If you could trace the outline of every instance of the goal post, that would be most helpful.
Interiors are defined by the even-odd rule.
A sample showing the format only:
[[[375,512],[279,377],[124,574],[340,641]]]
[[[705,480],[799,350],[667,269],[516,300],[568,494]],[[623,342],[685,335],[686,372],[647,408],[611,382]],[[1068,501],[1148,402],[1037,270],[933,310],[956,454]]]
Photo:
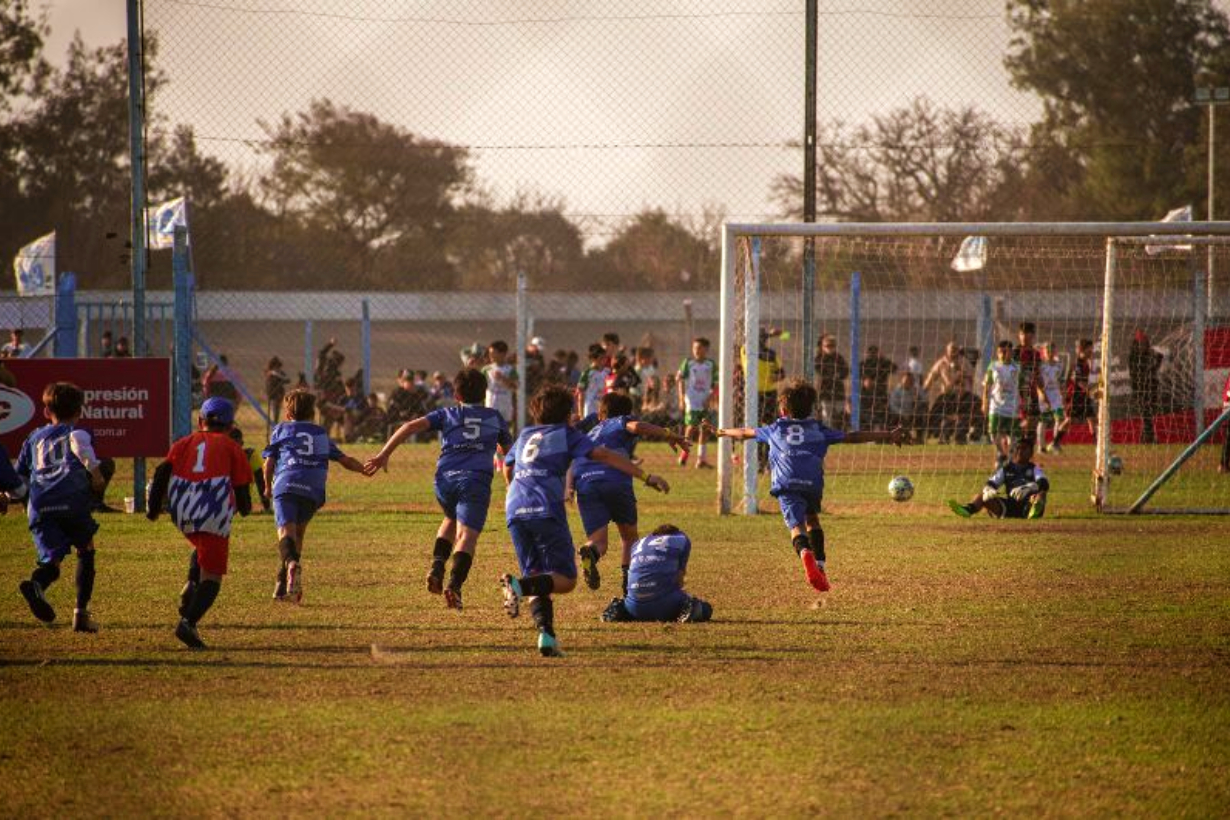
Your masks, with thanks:
[[[1197,295],[1204,276],[1204,247],[1230,264],[1230,222],[1130,223],[727,223],[722,229],[718,425],[757,427],[774,416],[775,376],[802,377],[820,386],[831,423],[851,429],[884,429],[890,420],[908,426],[917,445],[900,450],[869,444],[830,450],[828,468],[843,475],[841,481],[826,488],[826,504],[880,500],[894,473],[914,476],[920,502],[968,497],[996,467],[980,403],[983,377],[1000,341],[1017,343],[1021,323],[1036,325],[1035,345],[1048,341],[1048,374],[1064,388],[1078,370],[1097,400],[1078,420],[1061,411],[1045,417],[1040,446],[1060,435],[1064,445],[1040,460],[1047,469],[1084,473],[1082,483],[1066,476],[1059,504],[1110,510],[1128,507],[1214,419],[1207,386],[1219,365],[1202,354],[1207,331],[1230,346],[1230,316],[1207,316],[1208,304]],[[768,482],[755,441],[737,448],[726,438],[718,441],[717,482],[719,512],[755,514],[765,501]],[[1206,446],[1183,472],[1201,476],[1174,500],[1181,509],[1230,509],[1230,479],[1213,481],[1216,446]],[[1161,382],[1137,383],[1142,338],[1162,355]],[[845,367],[841,400],[833,399],[827,365],[833,354],[817,359],[821,338]],[[1040,410],[1057,410],[1043,397],[1025,414],[1032,429]],[[814,258],[815,287],[805,290],[803,268]],[[1090,355],[1076,350],[1082,338],[1098,349]],[[1112,476],[1111,465],[1127,464],[1124,476]]]

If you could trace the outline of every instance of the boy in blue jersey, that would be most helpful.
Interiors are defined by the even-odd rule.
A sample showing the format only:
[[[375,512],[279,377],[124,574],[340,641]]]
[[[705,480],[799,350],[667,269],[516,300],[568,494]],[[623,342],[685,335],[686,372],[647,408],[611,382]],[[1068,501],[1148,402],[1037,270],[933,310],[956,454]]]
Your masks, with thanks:
[[[85,397],[81,389],[72,383],[56,382],[47,386],[43,392],[44,415],[51,423],[37,429],[27,437],[20,452],[16,471],[19,478],[28,486],[27,507],[29,526],[37,552],[37,565],[29,580],[22,581],[19,588],[33,615],[46,624],[55,620],[55,612],[44,593],[60,576],[60,566],[65,556],[75,549],[77,554],[76,582],[77,594],[73,620],[73,631],[93,633],[98,629],[88,610],[95,579],[94,537],[99,527],[90,514],[95,502],[94,493],[105,485],[89,432],[75,427],[82,413]]]
[[[899,427],[886,431],[862,431],[845,433],[828,427],[812,417],[817,395],[815,387],[800,379],[792,379],[779,392],[779,418],[771,424],[757,428],[716,429],[716,435],[739,440],[755,439],[769,447],[769,462],[772,476],[771,495],[778,499],[783,517],[792,537],[792,545],[802,561],[808,582],[819,592],[830,590],[825,567],[826,558],[824,532],[818,521],[824,486],[824,459],[829,446],[836,443],[891,443],[899,446],[905,441],[905,432]]]
[[[287,393],[283,402],[286,420],[273,429],[268,447],[263,451],[264,492],[271,497],[279,540],[278,545],[281,561],[273,597],[280,601],[301,602],[303,591],[301,558],[306,529],[316,512],[325,502],[329,461],[335,461],[351,472],[363,472],[363,463],[343,453],[329,437],[325,429],[312,421],[316,411],[316,395],[300,387]]]
[[[489,384],[483,371],[467,367],[458,373],[453,382],[454,394],[461,405],[437,409],[422,417],[406,422],[390,438],[379,453],[365,463],[364,472],[369,476],[386,467],[390,455],[408,438],[428,429],[441,433],[442,448],[435,476],[435,495],[445,516],[438,530],[427,580],[428,592],[444,595],[447,607],[460,610],[462,606],[462,589],[471,568],[478,538],[484,527],[489,507],[494,469],[493,456],[498,451],[502,456],[512,442],[507,423],[498,409],[483,406]],[[447,588],[444,584],[444,570],[451,554],[452,558]]]
[[[624,472],[588,457],[581,457],[574,462],[571,471],[572,483],[587,542],[579,551],[584,580],[590,589],[599,589],[601,580],[597,562],[608,551],[608,532],[610,523],[615,522],[622,542],[623,589],[626,593],[632,545],[638,539],[636,500],[631,477]],[[612,392],[601,397],[598,413],[582,419],[576,426],[596,444],[631,459],[639,438],[668,442],[673,449],[688,449],[687,439],[670,430],[638,420],[632,414],[632,399],[626,394]]]
[[[988,480],[981,492],[967,504],[963,505],[952,499],[946,502],[952,511],[961,517],[968,518],[984,510],[993,518],[1037,519],[1043,516],[1050,483],[1041,468],[1032,462],[1036,444],[1033,438],[1026,436],[1017,440],[1012,448],[1010,461],[1000,466]]]
[[[712,606],[707,602],[686,593],[683,588],[691,546],[689,538],[674,525],[664,524],[655,529],[651,535],[636,541],[631,550],[631,565],[627,588],[623,599],[615,598],[601,616],[603,621],[673,621],[697,623],[708,621],[712,618]]]
[[[533,424],[521,432],[505,460],[503,472],[509,486],[506,498],[506,520],[520,567],[521,578],[506,574],[501,577],[505,609],[510,617],[518,617],[521,598],[530,598],[530,610],[539,631],[538,646],[543,657],[561,656],[554,628],[552,594],[565,594],[576,587],[576,556],[566,517],[564,502],[565,476],[572,461],[584,457],[613,467],[664,493],[670,490],[666,480],[645,473],[626,457],[598,445],[569,424],[573,403],[567,388],[549,383],[540,389],[531,400],[529,410]]]

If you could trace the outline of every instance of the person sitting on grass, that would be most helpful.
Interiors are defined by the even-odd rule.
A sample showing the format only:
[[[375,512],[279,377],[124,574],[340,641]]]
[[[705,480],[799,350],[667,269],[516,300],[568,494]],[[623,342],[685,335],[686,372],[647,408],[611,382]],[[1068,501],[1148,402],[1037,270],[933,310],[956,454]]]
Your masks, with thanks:
[[[983,509],[993,518],[1037,519],[1043,516],[1050,483],[1041,468],[1032,462],[1036,443],[1032,437],[1022,437],[1015,443],[1011,452],[1011,460],[1002,465],[988,480],[981,492],[965,505],[951,499],[947,503],[953,513],[968,519]]]
[[[900,426],[888,431],[859,431],[846,433],[828,427],[813,417],[818,392],[810,383],[797,378],[785,383],[779,394],[779,418],[771,424],[757,428],[725,428],[714,431],[716,436],[742,440],[754,439],[768,446],[772,481],[770,494],[778,499],[783,518],[790,531],[793,547],[802,562],[808,582],[817,591],[824,592],[830,589],[825,567],[825,539],[819,516],[824,487],[824,460],[829,446],[838,443],[890,443],[900,446],[906,438]]]
[[[710,604],[685,592],[683,588],[691,547],[690,538],[672,524],[664,524],[653,530],[652,534],[632,544],[628,583],[624,598],[614,598],[602,614],[602,620],[608,622],[631,621],[672,621],[696,623],[710,621],[713,610]]]

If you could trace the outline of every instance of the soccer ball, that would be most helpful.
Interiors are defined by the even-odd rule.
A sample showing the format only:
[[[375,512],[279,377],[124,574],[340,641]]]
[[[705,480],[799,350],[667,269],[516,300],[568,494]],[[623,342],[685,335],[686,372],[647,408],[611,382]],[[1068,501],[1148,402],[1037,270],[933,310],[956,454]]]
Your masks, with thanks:
[[[889,495],[894,501],[903,502],[910,500],[914,493],[914,486],[908,477],[904,476],[896,476],[889,482],[888,489]]]
[[[1109,472],[1113,475],[1121,475],[1123,470],[1123,461],[1119,455],[1111,455],[1108,460],[1108,466]]]

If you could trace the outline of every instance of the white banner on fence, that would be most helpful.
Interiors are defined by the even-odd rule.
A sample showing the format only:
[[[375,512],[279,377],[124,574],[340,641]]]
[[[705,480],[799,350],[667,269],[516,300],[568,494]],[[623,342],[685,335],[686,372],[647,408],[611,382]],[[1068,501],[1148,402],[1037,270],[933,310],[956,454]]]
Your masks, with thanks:
[[[951,266],[956,272],[968,272],[981,270],[985,267],[987,258],[987,239],[983,236],[968,236],[962,242],[957,254],[952,261]]]
[[[149,246],[151,250],[164,249],[172,249],[174,242],[174,230],[178,225],[188,229],[186,203],[185,197],[178,197],[147,209],[147,220],[149,227]]]
[[[54,296],[56,276],[56,235],[53,231],[20,249],[13,262],[17,293],[22,296]]]
[[[1169,211],[1161,221],[1166,222],[1191,222],[1193,218],[1193,212],[1191,204]],[[1177,251],[1186,252],[1191,251],[1192,246],[1188,244],[1183,245],[1170,244],[1166,245],[1146,245],[1146,254],[1154,255],[1170,251]]]

